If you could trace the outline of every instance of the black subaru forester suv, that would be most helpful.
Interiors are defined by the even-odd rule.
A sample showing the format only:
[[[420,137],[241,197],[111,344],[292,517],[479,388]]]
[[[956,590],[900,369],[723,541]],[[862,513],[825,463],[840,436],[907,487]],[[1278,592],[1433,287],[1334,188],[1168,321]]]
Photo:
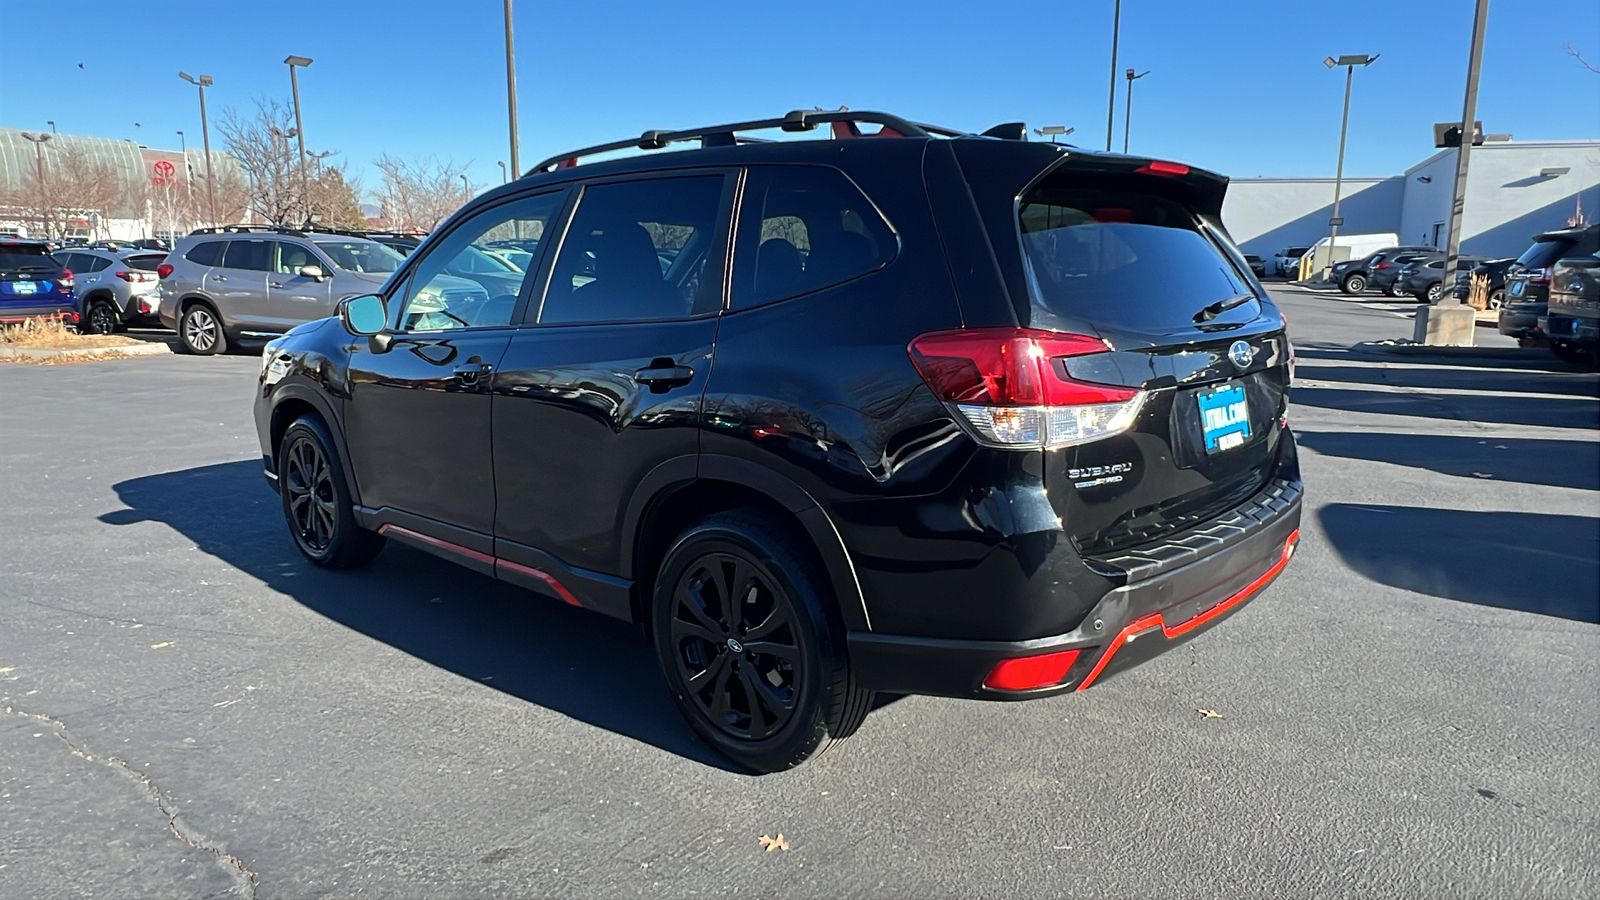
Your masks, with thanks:
[[[391,538],[563,601],[640,624],[650,636],[672,694],[695,731],[727,756],[758,772],[790,768],[859,727],[877,691],[1020,700],[1083,689],[1194,636],[1258,593],[1285,568],[1298,538],[1302,484],[1286,412],[1293,353],[1283,319],[1218,221],[1227,179],[1181,164],[1024,141],[1020,124],[969,135],[868,112],[796,112],[778,119],[643,136],[559,156],[468,204],[428,238],[378,294],[347,300],[337,318],[308,323],[267,345],[255,412],[266,468],[299,549],[319,566],[367,564]],[[533,251],[516,279],[471,274],[486,245],[510,240]],[[693,142],[698,148],[580,164],[588,155]],[[821,128],[832,139],[757,141],[748,132]]]

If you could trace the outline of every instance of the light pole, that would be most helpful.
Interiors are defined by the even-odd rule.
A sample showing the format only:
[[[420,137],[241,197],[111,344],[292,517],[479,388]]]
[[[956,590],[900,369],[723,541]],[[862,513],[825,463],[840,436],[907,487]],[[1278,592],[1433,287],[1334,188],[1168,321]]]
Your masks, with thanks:
[[[463,183],[464,197],[464,202],[470,201],[471,197],[470,191],[470,187],[467,175],[461,172],[460,177]]]
[[[1120,25],[1120,0],[1116,0],[1114,11],[1113,39],[1112,44],[1110,75],[1110,90],[1108,102],[1108,115],[1106,141],[1105,149],[1108,153],[1112,147],[1114,120],[1114,110],[1115,90],[1117,75],[1117,61]]]
[[[50,231],[50,219],[48,209],[48,196],[45,179],[42,152],[42,145],[52,139],[52,134],[38,134],[27,132],[23,132],[21,137],[33,143],[36,149],[37,176],[39,184],[40,210],[42,226],[48,238]]]
[[[207,184],[210,218],[212,225],[217,225],[212,159],[209,144],[209,134],[205,101],[205,88],[214,84],[212,76],[201,74],[198,79],[185,72],[180,71],[179,76],[186,81],[197,86],[199,93],[203,139],[206,161]]]
[[[290,68],[292,92],[298,140],[300,176],[303,197],[306,209],[306,226],[310,225],[311,213],[309,185],[307,175],[306,154],[296,72],[296,67],[309,67],[314,60],[306,57],[290,55],[285,60],[285,64]]]
[[[1069,128],[1058,125],[1053,125],[1034,129],[1034,133],[1042,137],[1046,136],[1050,137],[1053,144],[1056,143],[1057,137],[1064,137],[1073,133],[1076,128]]]
[[[1127,154],[1129,150],[1129,137],[1131,118],[1131,94],[1133,82],[1150,74],[1149,70],[1136,75],[1134,69],[1128,68],[1125,74],[1128,83],[1125,100],[1126,104],[1124,124],[1124,146],[1123,153]]]
[[[176,134],[180,137],[180,152],[184,161],[183,176],[186,191],[185,214],[182,218],[186,224],[187,217],[192,211],[193,200],[192,195],[192,172],[188,160],[186,146],[186,140],[184,131],[180,130]],[[177,236],[173,235],[173,242],[175,245]]]
[[[521,176],[519,160],[519,142],[517,118],[517,100],[513,32],[512,0],[504,0],[505,35],[510,143],[510,159],[511,169]]]
[[[52,135],[56,134],[57,132],[56,124],[54,120],[47,120],[47,124],[50,126]]]
[[[1355,65],[1368,66],[1377,59],[1379,55],[1354,54],[1337,57],[1328,56],[1323,63],[1331,69],[1341,65],[1347,68],[1347,77],[1344,101],[1332,213],[1329,220],[1330,238],[1326,254],[1326,265],[1324,269],[1324,275],[1331,270],[1335,245],[1339,226],[1343,223],[1339,213],[1342,183],[1342,168],[1344,159],[1351,91],[1353,80],[1353,70]]]
[[[505,161],[497,161],[497,165],[502,169],[502,185],[508,183],[507,169]]]

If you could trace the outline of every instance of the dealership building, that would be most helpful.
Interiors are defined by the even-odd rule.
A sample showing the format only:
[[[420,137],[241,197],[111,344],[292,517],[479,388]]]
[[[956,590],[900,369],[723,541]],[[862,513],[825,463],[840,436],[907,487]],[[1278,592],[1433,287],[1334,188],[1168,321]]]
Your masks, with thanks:
[[[1492,258],[1518,256],[1538,233],[1566,227],[1580,215],[1587,222],[1600,221],[1600,140],[1489,142],[1472,148],[1461,229],[1461,253]],[[1444,247],[1459,149],[1441,149],[1400,175],[1342,179],[1340,234],[1395,233],[1403,244]],[[1223,222],[1243,250],[1266,257],[1289,246],[1309,246],[1328,235],[1335,183],[1333,178],[1238,178],[1231,181],[1223,211]]]

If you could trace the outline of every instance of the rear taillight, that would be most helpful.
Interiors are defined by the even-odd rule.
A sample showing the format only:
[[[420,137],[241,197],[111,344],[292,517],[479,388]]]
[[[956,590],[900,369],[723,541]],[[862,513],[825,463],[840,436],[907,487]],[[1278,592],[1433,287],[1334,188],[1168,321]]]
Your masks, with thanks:
[[[131,283],[136,282],[145,282],[157,280],[157,276],[151,273],[140,270],[133,271],[118,271],[114,273],[115,277]]]
[[[1057,685],[1064,680],[1080,653],[1077,648],[1038,656],[1004,660],[997,664],[986,678],[984,684],[987,688],[1017,691]]]
[[[69,270],[63,269],[63,270],[58,280],[61,287],[67,289],[71,289],[75,284],[73,273]]]
[[[927,333],[913,340],[907,348],[912,362],[930,389],[968,425],[974,438],[982,445],[1007,449],[1050,449],[1081,444],[1118,434],[1132,425],[1145,395],[1138,389],[1076,380],[1068,372],[1063,359],[1111,351],[1103,339],[1035,329],[981,328]]]
[[[157,274],[158,278],[163,279],[171,275],[175,268],[170,264],[163,263],[158,265],[157,270]]]
[[[1551,277],[1552,271],[1552,267],[1544,267],[1542,268],[1532,268],[1527,270],[1527,279],[1529,283],[1536,284],[1545,284],[1549,282]]]
[[[1134,170],[1139,173],[1178,176],[1190,174],[1190,167],[1184,164],[1166,161],[1154,160]]]
[[[1390,264],[1387,262],[1381,262],[1376,264],[1375,268],[1380,270],[1389,268]]]

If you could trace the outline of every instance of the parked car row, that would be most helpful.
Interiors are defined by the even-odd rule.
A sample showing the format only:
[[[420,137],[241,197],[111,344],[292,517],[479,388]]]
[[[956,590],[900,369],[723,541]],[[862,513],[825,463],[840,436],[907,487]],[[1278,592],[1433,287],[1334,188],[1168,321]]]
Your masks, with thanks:
[[[1508,267],[1506,278],[1506,301],[1499,314],[1499,331],[1526,345],[1547,344],[1557,357],[1571,362],[1590,362],[1595,358],[1596,346],[1593,336],[1593,265],[1590,261],[1600,250],[1600,225],[1586,225],[1536,235],[1533,245]],[[1555,288],[1559,273],[1560,287]]]

